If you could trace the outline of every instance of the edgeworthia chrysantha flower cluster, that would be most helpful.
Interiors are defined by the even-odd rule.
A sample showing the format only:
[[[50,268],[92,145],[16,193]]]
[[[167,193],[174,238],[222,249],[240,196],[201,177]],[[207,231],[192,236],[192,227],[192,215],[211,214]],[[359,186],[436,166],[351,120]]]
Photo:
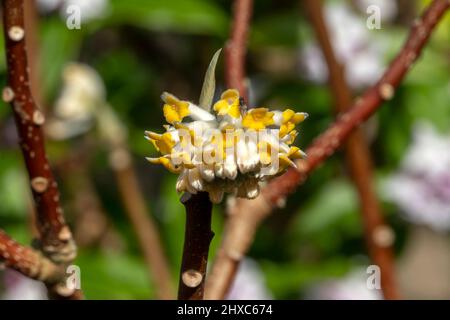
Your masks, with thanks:
[[[214,71],[219,52],[214,56],[206,75],[199,105],[179,99],[173,95],[165,92],[161,97],[164,102],[163,113],[168,124],[164,126],[166,131],[162,134],[146,131],[145,136],[162,155],[156,158],[146,158],[152,163],[162,165],[170,171],[179,175],[176,185],[177,192],[188,192],[192,194],[203,191],[209,193],[210,200],[214,203],[220,203],[225,193],[231,193],[239,197],[254,199],[259,193],[259,183],[269,178],[284,172],[289,166],[295,166],[294,159],[304,158],[305,154],[297,147],[291,146],[298,134],[294,127],[307,117],[307,113],[297,113],[289,109],[282,111],[270,111],[266,108],[255,108],[247,110],[237,90],[230,89],[223,92],[219,100],[213,104],[214,88]]]

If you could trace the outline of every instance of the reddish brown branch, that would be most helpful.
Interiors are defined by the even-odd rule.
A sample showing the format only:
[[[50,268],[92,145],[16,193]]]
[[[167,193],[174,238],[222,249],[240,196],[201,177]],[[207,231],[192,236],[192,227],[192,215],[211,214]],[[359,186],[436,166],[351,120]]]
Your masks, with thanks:
[[[372,261],[381,268],[381,281],[383,293],[386,299],[398,299],[398,294],[394,279],[394,264],[391,243],[384,241],[378,236],[381,230],[391,230],[384,223],[381,207],[376,195],[373,184],[373,166],[369,147],[361,129],[356,129],[351,134],[346,141],[345,150],[348,165],[356,188],[359,194],[361,207],[362,219],[365,231],[367,245]],[[343,112],[347,110],[351,105],[352,99],[351,91],[347,85],[344,73],[344,67],[337,60],[330,39],[326,24],[324,20],[322,4],[320,0],[305,0],[305,5],[326,61],[328,67],[330,87],[334,98],[336,113]]]
[[[296,189],[306,178],[309,174],[335,152],[346,140],[353,131],[379,108],[383,101],[390,99],[408,71],[419,56],[428,40],[434,28],[449,7],[450,3],[448,0],[434,0],[422,16],[414,24],[403,48],[393,61],[378,83],[369,89],[321,135],[314,142],[307,150],[308,158],[297,162],[298,169],[291,169],[282,176],[275,179],[262,189],[261,195],[255,200],[238,199],[235,205],[230,208],[230,217],[226,223],[224,238],[211,274],[208,281],[207,292],[207,298],[215,299],[222,298],[227,291],[224,287],[228,287],[234,278],[238,263],[242,257],[247,251],[253,240],[256,229],[265,217],[269,215],[274,208],[285,201],[286,197]]]
[[[39,15],[37,5],[38,5],[36,0],[29,1],[24,1],[25,29],[27,33],[27,55],[30,71],[30,84],[32,95],[37,105],[43,108],[42,100],[41,66],[39,62],[40,51],[38,35],[39,25]]]
[[[60,204],[57,184],[52,174],[45,151],[43,131],[41,127],[44,122],[44,117],[41,111],[36,106],[30,91],[29,73],[25,45],[25,38],[23,0],[4,0],[3,17],[8,75],[8,85],[3,92],[3,99],[12,104],[22,152],[29,175],[31,187],[36,206],[38,229],[40,233],[43,251],[55,260],[62,261],[72,260],[75,255],[75,249],[72,239],[71,233],[64,220],[62,208]]]
[[[3,262],[5,266],[13,269],[32,279],[48,282],[53,282],[61,276],[60,268],[49,259],[44,256],[38,251],[21,245],[9,237],[4,231],[0,229],[0,262]]]
[[[304,161],[299,161],[299,170],[293,169],[270,183],[270,187],[264,188],[264,196],[271,204],[275,204],[292,192],[306,177],[310,173],[337,150],[349,136],[351,132],[372,115],[382,105],[383,101],[391,99],[396,89],[419,56],[428,40],[434,28],[449,7],[450,3],[448,0],[434,0],[420,19],[415,22],[404,46],[377,84],[369,89],[344,113],[322,134],[312,144],[307,150],[308,159]]]
[[[203,300],[204,288],[208,256],[210,243],[214,235],[211,229],[212,209],[212,203],[210,202],[208,193],[202,192],[195,195],[187,193],[184,194],[181,200],[186,209],[185,237],[179,283],[178,299],[183,300]]]
[[[13,269],[30,278],[44,282],[49,290],[49,297],[56,299],[83,299],[82,294],[80,290],[75,290],[67,289],[61,279],[65,279],[65,268],[61,265],[55,263],[43,255],[40,251],[21,245],[8,236],[4,231],[0,229],[0,262],[6,267]]]
[[[52,261],[58,264],[68,264],[73,260],[76,254],[76,248],[70,231],[64,220],[62,208],[60,204],[58,187],[51,171],[45,150],[43,131],[41,127],[45,120],[43,114],[37,107],[31,93],[30,87],[29,70],[25,42],[26,32],[24,24],[24,0],[3,0],[3,20],[5,40],[8,86],[3,91],[3,98],[5,102],[10,102],[13,109],[20,145],[29,177],[37,215],[36,223],[40,236],[41,251]]]
[[[225,76],[226,82],[228,88],[236,88],[244,99],[244,100],[248,105],[248,91],[245,82],[245,58],[247,50],[247,45],[246,47],[249,25],[249,23],[252,13],[253,0],[234,0],[234,12],[233,16],[231,36],[226,46],[225,58],[226,68]]]

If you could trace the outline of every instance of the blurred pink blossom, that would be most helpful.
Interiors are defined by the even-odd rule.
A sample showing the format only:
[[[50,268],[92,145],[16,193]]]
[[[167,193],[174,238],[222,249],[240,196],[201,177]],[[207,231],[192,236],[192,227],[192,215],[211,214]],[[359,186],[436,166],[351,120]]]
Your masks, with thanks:
[[[30,279],[13,270],[9,269],[5,269],[2,275],[4,291],[0,296],[2,300],[47,300],[47,291],[45,287],[41,282]]]
[[[257,262],[251,259],[247,258],[240,263],[237,275],[234,281],[227,298],[229,300],[269,300],[273,298],[266,286],[264,276]]]
[[[343,278],[332,279],[323,281],[310,287],[306,292],[306,298],[314,300],[378,300],[382,299],[381,290],[373,289],[369,289],[366,283],[368,275],[362,270],[356,270],[351,272]]]
[[[340,3],[332,3],[324,7],[324,13],[331,39],[337,58],[345,67],[346,79],[350,87],[357,89],[363,88],[372,85],[381,75],[384,69],[384,64],[383,57],[385,49],[371,32],[367,27],[365,17],[356,15],[346,4]],[[328,70],[321,50],[316,43],[311,43],[302,48],[300,53],[301,65],[306,73],[306,77],[312,81],[322,83],[326,83],[328,76]]]
[[[413,143],[409,148],[403,161],[400,170],[389,179],[386,185],[386,197],[395,203],[400,207],[405,218],[414,223],[426,225],[438,231],[446,231],[450,230],[450,135],[441,135],[429,124],[422,123],[416,126],[413,131]]]

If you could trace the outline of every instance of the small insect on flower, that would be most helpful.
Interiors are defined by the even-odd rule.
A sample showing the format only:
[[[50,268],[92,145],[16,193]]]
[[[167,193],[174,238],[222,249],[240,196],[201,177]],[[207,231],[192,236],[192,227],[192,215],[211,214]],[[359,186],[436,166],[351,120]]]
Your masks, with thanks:
[[[251,199],[258,196],[260,182],[284,172],[290,166],[296,167],[294,160],[306,157],[305,153],[298,148],[292,145],[297,135],[295,126],[307,118],[307,114],[288,109],[284,111],[270,111],[266,108],[247,109],[237,90],[229,89],[223,92],[220,99],[213,104],[213,99],[215,86],[214,71],[220,50],[214,56],[206,74],[199,105],[179,99],[171,94],[164,92],[161,97],[164,103],[163,112],[168,125],[163,125],[166,131],[162,134],[146,131],[145,136],[162,156],[155,158],[146,158],[149,162],[162,165],[170,171],[179,175],[176,185],[177,192],[188,192],[192,194],[199,192],[208,192],[210,199],[213,203],[221,202],[225,193],[231,193],[237,196]]]

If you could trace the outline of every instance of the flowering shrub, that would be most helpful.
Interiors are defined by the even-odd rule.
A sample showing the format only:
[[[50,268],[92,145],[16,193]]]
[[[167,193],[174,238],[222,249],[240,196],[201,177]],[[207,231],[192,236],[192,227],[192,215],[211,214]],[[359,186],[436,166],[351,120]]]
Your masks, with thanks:
[[[169,125],[164,125],[166,132],[162,134],[147,131],[145,135],[162,155],[157,158],[147,158],[152,163],[161,164],[171,172],[180,174],[175,188],[180,192],[186,191],[195,194],[201,191],[207,191],[212,202],[217,203],[221,201],[225,192],[232,193],[239,197],[254,198],[259,194],[259,183],[269,177],[282,173],[290,166],[295,166],[294,159],[304,158],[305,154],[299,148],[292,145],[298,133],[294,127],[307,117],[307,113],[297,113],[289,109],[282,111],[270,111],[266,108],[247,109],[237,90],[231,89],[225,91],[213,106],[214,114],[188,101],[183,101],[168,93],[162,94],[164,116]],[[192,121],[184,121],[188,117]]]

